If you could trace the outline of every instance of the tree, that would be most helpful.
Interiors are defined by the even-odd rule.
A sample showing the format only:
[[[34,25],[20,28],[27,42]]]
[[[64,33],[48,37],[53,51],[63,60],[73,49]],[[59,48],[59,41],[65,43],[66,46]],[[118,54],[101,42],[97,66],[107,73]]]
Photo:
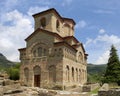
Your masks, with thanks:
[[[20,65],[20,63],[17,63],[16,65],[6,70],[9,75],[11,80],[19,80],[19,73],[20,69],[19,71]]]
[[[19,69],[15,68],[10,68],[9,71],[10,79],[13,80],[19,80]]]
[[[108,60],[107,66],[105,74],[103,81],[105,83],[118,83],[119,86],[120,84],[120,64],[119,57],[118,57],[116,48],[115,48],[113,44],[111,47],[110,54],[110,56]]]

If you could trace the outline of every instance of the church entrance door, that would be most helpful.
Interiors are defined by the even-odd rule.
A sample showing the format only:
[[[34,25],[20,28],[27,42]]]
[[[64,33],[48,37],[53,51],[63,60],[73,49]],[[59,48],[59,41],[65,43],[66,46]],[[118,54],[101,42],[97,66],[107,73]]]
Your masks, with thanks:
[[[40,75],[34,75],[34,86],[36,87],[40,87]]]
[[[41,79],[41,70],[40,66],[36,66],[33,68],[34,72],[34,87],[40,87]]]

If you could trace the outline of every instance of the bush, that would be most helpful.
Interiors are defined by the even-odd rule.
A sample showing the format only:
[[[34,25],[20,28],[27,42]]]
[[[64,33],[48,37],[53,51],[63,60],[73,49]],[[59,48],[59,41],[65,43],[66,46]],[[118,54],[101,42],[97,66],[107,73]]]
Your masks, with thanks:
[[[56,85],[52,87],[52,89],[57,90],[63,90],[63,87],[60,85]]]
[[[76,88],[76,85],[73,85],[72,88]]]

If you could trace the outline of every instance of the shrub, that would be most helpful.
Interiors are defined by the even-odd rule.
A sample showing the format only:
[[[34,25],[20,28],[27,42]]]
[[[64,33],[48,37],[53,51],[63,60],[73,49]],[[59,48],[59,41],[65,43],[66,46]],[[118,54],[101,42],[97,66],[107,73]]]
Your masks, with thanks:
[[[72,88],[76,88],[76,85],[73,85]]]
[[[63,87],[60,85],[56,85],[52,87],[52,89],[57,90],[63,90]]]

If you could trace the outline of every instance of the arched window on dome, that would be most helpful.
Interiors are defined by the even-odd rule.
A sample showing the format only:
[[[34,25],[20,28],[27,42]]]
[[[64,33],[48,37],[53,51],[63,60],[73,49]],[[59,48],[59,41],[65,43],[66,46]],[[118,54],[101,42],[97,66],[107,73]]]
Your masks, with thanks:
[[[80,62],[83,62],[83,56],[82,52],[79,52],[79,56],[78,57]]]
[[[64,23],[64,30],[66,34],[66,36],[70,36],[71,35],[70,30],[71,32],[71,28],[69,24],[68,23]]]
[[[41,26],[43,29],[46,25],[46,18],[44,17],[40,19]]]
[[[60,24],[58,19],[56,22],[56,27],[57,31],[60,31]]]
[[[72,79],[74,82],[74,68],[72,66]]]

